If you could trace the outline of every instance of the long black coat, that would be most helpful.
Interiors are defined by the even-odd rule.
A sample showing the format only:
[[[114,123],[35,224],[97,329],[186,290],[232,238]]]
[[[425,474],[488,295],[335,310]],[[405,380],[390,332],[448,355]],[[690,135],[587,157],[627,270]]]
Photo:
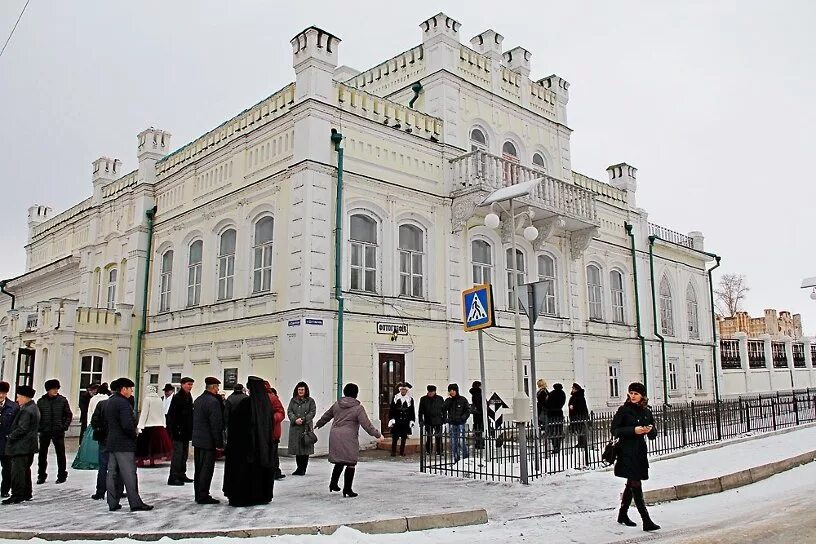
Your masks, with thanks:
[[[108,400],[104,401],[104,415],[107,428],[106,451],[111,452],[136,452],[137,422],[131,401],[118,393],[114,393]]]
[[[432,397],[426,395],[420,398],[418,416],[420,425],[428,425],[435,426],[442,425],[444,421],[444,399],[437,394]]]
[[[652,441],[656,438],[657,432],[651,410],[647,407],[642,407],[628,401],[617,410],[611,425],[611,434],[619,439],[617,457],[614,470],[615,475],[622,478],[640,480],[647,480],[649,465],[647,455],[648,451],[644,437],[648,436]],[[646,435],[637,435],[634,427],[652,425],[652,430]]]
[[[193,411],[192,445],[196,448],[211,450],[218,448],[223,448],[224,425],[223,408],[223,402],[221,397],[205,390],[194,402]]]
[[[415,422],[416,418],[416,413],[414,401],[412,397],[407,397],[407,402],[398,395],[393,398],[389,409],[389,419],[394,420],[394,424],[392,428],[392,434],[398,436],[406,436],[411,434],[411,423]]]
[[[191,395],[182,389],[174,395],[167,416],[167,423],[168,431],[173,441],[178,441],[184,442],[192,440],[193,424],[193,400]]]
[[[67,399],[63,395],[58,395],[51,397],[45,394],[36,402],[40,412],[39,432],[56,436],[63,436],[70,426],[73,416]]]
[[[4,455],[5,448],[8,434],[10,433],[13,422],[19,407],[15,402],[7,398],[0,412],[0,456]]]
[[[29,455],[38,452],[38,432],[40,417],[40,412],[35,402],[32,400],[24,405],[20,406],[13,420],[10,432],[7,439],[5,455],[10,456]]]

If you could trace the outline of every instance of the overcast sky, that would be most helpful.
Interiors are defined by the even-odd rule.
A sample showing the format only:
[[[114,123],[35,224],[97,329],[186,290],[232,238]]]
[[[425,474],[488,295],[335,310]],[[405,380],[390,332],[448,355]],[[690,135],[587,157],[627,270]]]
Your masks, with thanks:
[[[290,39],[301,29],[314,24],[341,37],[340,62],[363,70],[421,42],[419,23],[441,10],[461,22],[462,42],[490,27],[505,36],[505,51],[519,44],[532,52],[532,78],[556,73],[570,82],[569,124],[572,130],[573,169],[606,181],[605,166],[625,160],[639,169],[638,205],[647,209],[651,221],[681,232],[703,230],[707,249],[723,256],[722,271],[746,274],[751,290],[745,309],[756,315],[768,306],[803,313],[806,334],[816,335],[816,305],[799,286],[804,276],[816,276],[813,219],[816,212],[816,188],[812,172],[816,87],[814,71],[816,1],[581,1],[513,2],[509,1],[311,2],[142,0],[138,2],[32,0],[0,63],[0,218],[0,277],[8,278],[24,272],[27,207],[43,203],[60,212],[91,194],[91,161],[103,155],[122,159],[127,172],[136,167],[136,133],[151,125],[171,131],[175,149],[293,80]],[[0,40],[4,41],[26,0],[0,1]]]

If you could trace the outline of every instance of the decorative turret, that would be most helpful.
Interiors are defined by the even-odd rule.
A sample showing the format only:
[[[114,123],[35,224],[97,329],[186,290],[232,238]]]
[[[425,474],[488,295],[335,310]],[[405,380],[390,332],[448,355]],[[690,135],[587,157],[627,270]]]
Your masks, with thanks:
[[[92,162],[93,201],[96,205],[102,201],[102,188],[122,175],[122,162],[118,159],[113,159],[106,157],[101,157]]]
[[[526,78],[529,76],[531,70],[530,65],[530,60],[532,55],[529,51],[522,47],[516,47],[503,54],[503,63],[508,69],[521,74]]]
[[[333,97],[333,80],[334,72],[338,65],[339,38],[319,28],[312,26],[302,31],[291,40],[293,51],[293,65],[296,75],[295,101],[301,101],[308,98],[316,98],[323,101],[330,101]]]
[[[150,127],[137,134],[137,157],[139,162],[138,171],[138,179],[143,182],[152,184],[156,181],[155,163],[170,152],[171,133],[163,130]]]
[[[28,223],[29,235],[28,240],[30,241],[32,237],[32,229],[36,226],[50,218],[52,210],[50,207],[39,205],[34,205],[28,208]]]
[[[637,183],[636,179],[637,169],[626,163],[621,163],[607,167],[610,185],[627,193],[627,202],[630,208],[636,209],[636,199]]]
[[[459,30],[461,26],[459,22],[443,13],[439,13],[421,23],[422,39],[423,48],[425,55],[428,73],[433,73],[441,69],[452,71],[458,58],[461,45],[459,39]]]
[[[473,49],[479,53],[493,59],[501,59],[502,55],[502,42],[505,38],[491,29],[489,29],[472,38],[470,41]]]

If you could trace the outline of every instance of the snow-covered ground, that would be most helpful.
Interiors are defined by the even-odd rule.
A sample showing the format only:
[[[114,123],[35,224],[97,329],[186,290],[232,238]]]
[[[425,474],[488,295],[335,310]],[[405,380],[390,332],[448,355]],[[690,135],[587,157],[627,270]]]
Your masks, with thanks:
[[[500,541],[510,539],[523,541],[558,535],[552,542],[613,542],[628,536],[642,536],[615,524],[613,511],[623,482],[608,472],[577,471],[545,477],[528,486],[439,477],[419,473],[416,462],[370,460],[359,463],[355,489],[361,497],[348,500],[327,491],[330,466],[324,459],[313,459],[307,477],[289,477],[275,485],[275,500],[270,506],[235,509],[225,505],[199,506],[193,502],[192,487],[166,487],[167,467],[138,470],[144,500],[157,506],[153,512],[131,513],[125,508],[115,513],[108,512],[105,502],[90,500],[95,472],[71,471],[67,484],[35,486],[35,500],[26,504],[0,507],[3,529],[66,531],[176,531],[344,523],[482,507],[488,509],[490,524],[480,526],[440,530],[421,535],[365,535],[344,527],[332,536],[306,536],[253,539],[215,539],[211,542],[257,544],[261,542],[323,544],[416,542],[418,537],[439,543]],[[762,438],[652,464],[652,479],[644,486],[649,489],[704,479],[771,462],[816,448],[816,428],[804,428],[782,435]],[[777,482],[795,483],[794,487],[809,486],[809,494],[816,483],[816,465],[809,465],[753,486],[722,494],[655,507],[655,517],[670,532],[691,515],[706,515],[735,514],[735,508],[759,489],[783,489]],[[212,495],[220,497],[222,466],[218,465]],[[287,474],[295,467],[287,458],[282,465]]]

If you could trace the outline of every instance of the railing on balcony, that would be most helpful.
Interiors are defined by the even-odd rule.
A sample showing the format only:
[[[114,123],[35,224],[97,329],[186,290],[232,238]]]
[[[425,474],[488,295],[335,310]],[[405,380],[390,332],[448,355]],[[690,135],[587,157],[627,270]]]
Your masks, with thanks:
[[[30,314],[27,316],[25,329],[27,333],[28,332],[35,331],[38,326],[38,314]]]
[[[771,344],[773,364],[774,368],[787,368],[788,366],[787,353],[786,355],[785,344],[782,342],[772,342]]]
[[[754,369],[761,368],[766,368],[766,363],[764,347],[764,342],[760,340],[747,340],[748,347],[749,367]]]
[[[597,221],[596,203],[591,191],[556,179],[540,171],[482,151],[476,150],[450,160],[456,190],[479,187],[490,191],[539,178],[541,181],[534,192],[528,197],[536,206],[592,223]]]
[[[739,347],[739,341],[734,339],[722,339],[720,343],[721,353],[721,365],[723,369],[741,369],[741,363]]]
[[[667,241],[690,248],[694,249],[692,238],[688,236],[653,223],[649,223],[649,231],[650,235],[656,236],[661,239]]]
[[[793,366],[796,368],[806,368],[805,347],[803,343],[794,343],[792,347],[793,347]]]

